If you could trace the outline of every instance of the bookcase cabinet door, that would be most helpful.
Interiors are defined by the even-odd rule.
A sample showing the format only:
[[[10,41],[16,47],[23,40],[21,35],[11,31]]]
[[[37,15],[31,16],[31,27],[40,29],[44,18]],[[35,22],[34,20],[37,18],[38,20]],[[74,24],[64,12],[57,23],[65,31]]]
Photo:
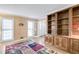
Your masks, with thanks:
[[[70,48],[71,46],[70,51],[70,52],[75,54],[79,54],[79,40],[77,39],[71,39],[71,43]]]
[[[54,40],[53,36],[50,36],[49,38],[50,42],[48,42],[52,45],[54,45]]]
[[[54,45],[58,48],[63,50],[68,51],[69,39],[65,37],[60,36],[56,36],[54,39]]]
[[[54,38],[54,45],[58,48],[60,48],[61,44],[61,42],[62,38],[57,36],[55,37]]]
[[[69,40],[68,38],[64,37],[62,37],[61,42],[61,49],[62,49],[66,51],[68,50]]]
[[[52,36],[45,36],[45,42],[48,42],[48,44],[54,45],[54,37]]]

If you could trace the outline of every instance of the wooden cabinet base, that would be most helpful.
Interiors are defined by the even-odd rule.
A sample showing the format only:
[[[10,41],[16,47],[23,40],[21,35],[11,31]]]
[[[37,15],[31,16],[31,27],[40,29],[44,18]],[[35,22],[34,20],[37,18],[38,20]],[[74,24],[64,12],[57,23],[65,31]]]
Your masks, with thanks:
[[[53,41],[48,42],[52,44],[52,46],[54,46],[58,48],[68,52],[74,54],[79,54],[79,39],[70,38],[61,36],[54,36],[56,37],[52,37],[48,39],[48,40],[52,39]]]
[[[68,46],[69,48],[68,44],[69,46],[69,39],[65,37],[60,36],[56,36],[54,39],[54,43],[56,43],[54,45],[59,48],[63,50],[68,51]]]

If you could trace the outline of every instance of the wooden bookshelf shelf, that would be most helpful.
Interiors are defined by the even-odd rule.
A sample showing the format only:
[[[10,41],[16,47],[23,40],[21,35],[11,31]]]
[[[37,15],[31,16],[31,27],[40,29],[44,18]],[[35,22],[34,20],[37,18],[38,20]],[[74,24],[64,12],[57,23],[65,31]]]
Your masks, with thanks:
[[[63,17],[65,18],[59,18],[58,20],[68,19],[68,17]]]
[[[50,20],[47,22],[51,22],[56,20]]]
[[[79,18],[79,15],[75,15],[77,16],[71,16],[74,18]]]

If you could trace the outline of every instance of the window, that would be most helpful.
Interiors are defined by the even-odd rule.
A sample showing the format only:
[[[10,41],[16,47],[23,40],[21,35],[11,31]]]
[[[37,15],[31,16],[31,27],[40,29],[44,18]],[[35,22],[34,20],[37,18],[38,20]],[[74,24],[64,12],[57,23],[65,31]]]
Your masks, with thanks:
[[[34,22],[32,21],[28,21],[28,36],[34,36]]]
[[[0,20],[0,41],[1,39],[1,29],[2,25],[1,27],[2,22],[1,24],[1,17]]]
[[[14,30],[13,32],[14,28],[14,20],[10,19],[4,19],[6,18],[2,19],[2,40],[4,41],[13,40],[14,38],[13,39],[14,35],[13,37]]]
[[[47,31],[46,24],[45,20],[41,20],[39,21],[38,22],[38,35],[40,35],[41,36],[46,34],[46,29]]]

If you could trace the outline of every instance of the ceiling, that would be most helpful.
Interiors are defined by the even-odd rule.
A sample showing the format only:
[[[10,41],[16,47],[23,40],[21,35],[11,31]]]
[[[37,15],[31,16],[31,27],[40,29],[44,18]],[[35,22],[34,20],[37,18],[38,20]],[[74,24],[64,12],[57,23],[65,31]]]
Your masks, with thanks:
[[[37,19],[41,19],[45,18],[48,13],[56,10],[64,8],[70,6],[70,4],[10,4],[12,5],[6,4],[8,5],[5,4],[1,5],[0,3],[0,12],[5,13],[16,15],[22,16],[29,17]]]

